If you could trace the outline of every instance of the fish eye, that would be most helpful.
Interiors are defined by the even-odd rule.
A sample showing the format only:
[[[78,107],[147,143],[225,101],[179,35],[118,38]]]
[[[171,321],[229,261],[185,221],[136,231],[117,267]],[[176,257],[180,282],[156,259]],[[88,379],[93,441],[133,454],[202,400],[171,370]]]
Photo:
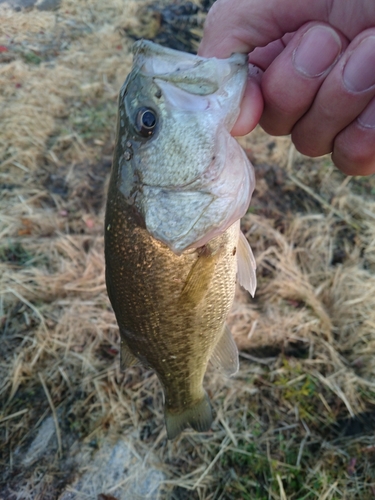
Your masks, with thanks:
[[[156,114],[151,108],[143,107],[138,110],[136,120],[136,128],[139,134],[144,137],[150,137],[154,132],[156,126],[157,120]]]

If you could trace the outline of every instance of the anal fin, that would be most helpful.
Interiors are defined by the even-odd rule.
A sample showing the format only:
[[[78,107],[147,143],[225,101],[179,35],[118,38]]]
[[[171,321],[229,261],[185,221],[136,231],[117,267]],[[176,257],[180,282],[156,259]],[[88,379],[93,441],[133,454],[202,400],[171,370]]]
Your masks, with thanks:
[[[182,413],[174,413],[165,408],[165,421],[168,439],[174,439],[185,429],[190,426],[197,432],[205,432],[209,430],[211,426],[213,418],[211,405],[207,394],[205,393],[203,398],[193,406],[184,410]]]
[[[120,353],[120,367],[121,371],[124,371],[131,366],[140,365],[141,363],[136,357],[130,350],[125,341],[121,338]]]
[[[257,284],[256,273],[256,262],[253,253],[249,244],[241,230],[239,233],[238,249],[237,256],[238,254],[237,266],[238,264],[237,273],[238,281],[240,285],[248,291],[254,297],[255,292]]]
[[[222,335],[217,344],[210,359],[210,361],[219,371],[228,376],[235,375],[238,371],[239,367],[238,350],[232,335],[227,325],[225,325],[223,331]]]

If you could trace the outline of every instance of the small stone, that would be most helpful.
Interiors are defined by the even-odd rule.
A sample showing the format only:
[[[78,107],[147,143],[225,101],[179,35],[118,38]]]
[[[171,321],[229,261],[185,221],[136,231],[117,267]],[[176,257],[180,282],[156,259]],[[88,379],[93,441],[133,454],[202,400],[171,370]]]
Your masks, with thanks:
[[[123,155],[123,158],[127,161],[129,161],[132,157],[132,153],[128,150],[126,150]]]

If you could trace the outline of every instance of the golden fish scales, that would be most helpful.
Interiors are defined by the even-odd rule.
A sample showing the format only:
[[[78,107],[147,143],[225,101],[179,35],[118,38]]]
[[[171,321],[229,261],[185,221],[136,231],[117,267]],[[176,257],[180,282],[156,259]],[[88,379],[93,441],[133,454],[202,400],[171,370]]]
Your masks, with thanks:
[[[179,256],[174,253],[165,245],[152,237],[140,223],[132,207],[127,203],[119,192],[108,200],[106,224],[106,252],[111,253],[107,261],[107,274],[108,292],[115,311],[122,339],[122,368],[135,363],[137,358],[155,370],[164,388],[167,430],[170,438],[175,437],[186,424],[186,420],[197,430],[208,430],[212,417],[209,403],[202,385],[208,362],[219,340],[226,335],[224,324],[234,297],[237,267],[237,248],[239,225],[235,224],[203,248],[185,252]],[[179,423],[179,414],[184,421]],[[236,357],[235,349],[231,357]]]

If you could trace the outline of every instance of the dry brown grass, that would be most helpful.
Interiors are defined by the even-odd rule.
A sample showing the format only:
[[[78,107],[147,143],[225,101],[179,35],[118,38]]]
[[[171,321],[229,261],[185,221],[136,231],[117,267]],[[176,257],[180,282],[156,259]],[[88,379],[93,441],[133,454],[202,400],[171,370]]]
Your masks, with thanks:
[[[259,288],[253,301],[240,289],[228,321],[241,351],[241,369],[237,377],[227,380],[210,370],[205,380],[217,415],[211,432],[200,434],[187,431],[175,442],[167,442],[163,421],[161,389],[154,374],[138,367],[119,372],[118,329],[105,291],[103,249],[103,205],[115,130],[116,95],[131,65],[130,42],[121,31],[145,2],[89,1],[83,3],[66,0],[57,12],[13,12],[0,5],[0,44],[9,48],[0,67],[0,320],[1,476],[0,499],[54,499],[79,487],[79,478],[90,469],[93,478],[115,443],[127,443],[133,462],[144,467],[109,484],[101,483],[70,498],[97,498],[99,492],[125,499],[147,467],[162,471],[164,482],[161,498],[190,499],[369,499],[375,496],[375,448],[374,433],[375,383],[375,179],[346,178],[335,169],[328,158],[310,160],[296,153],[287,138],[270,138],[259,129],[242,141],[255,163],[259,183],[249,212],[242,224],[257,259]],[[52,437],[50,445],[41,452],[35,449],[38,432]]]

